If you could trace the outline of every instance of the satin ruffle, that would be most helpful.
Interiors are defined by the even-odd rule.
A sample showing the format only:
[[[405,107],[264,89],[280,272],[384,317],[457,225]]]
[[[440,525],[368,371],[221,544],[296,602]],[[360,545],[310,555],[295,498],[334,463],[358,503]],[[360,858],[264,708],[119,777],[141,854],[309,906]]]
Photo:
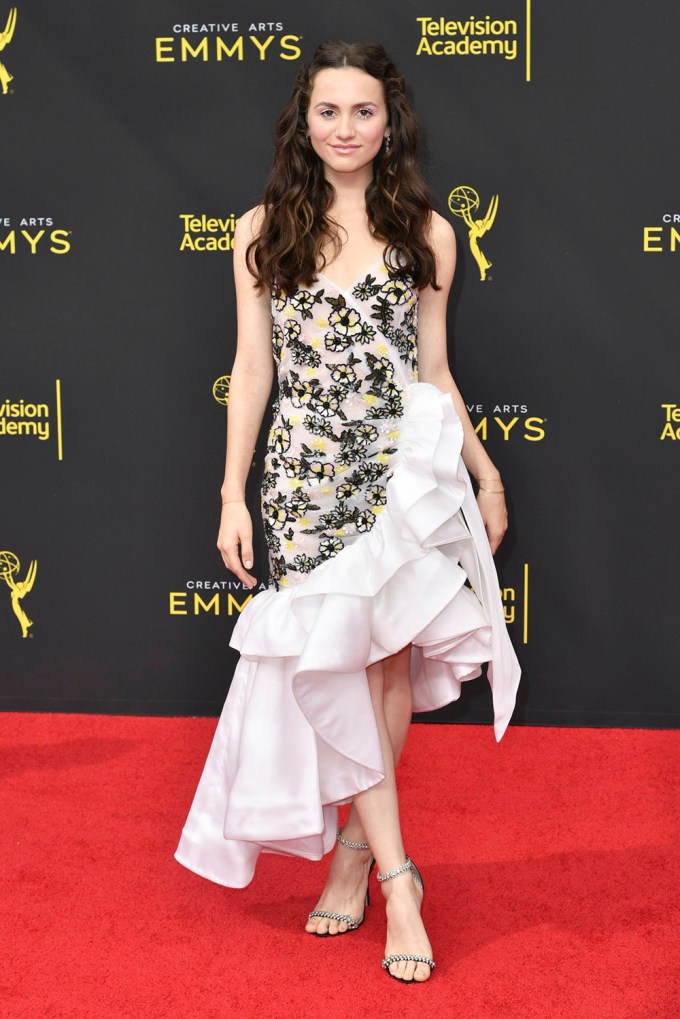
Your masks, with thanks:
[[[505,625],[496,572],[483,525],[461,455],[464,430],[449,397],[427,383],[408,385],[400,451],[387,491],[387,505],[370,532],[357,536],[339,555],[319,566],[296,588],[260,592],[241,614],[230,641],[241,655],[175,858],[200,875],[233,888],[250,883],[260,850],[318,859],[333,847],[338,806],[383,779],[383,761],[366,678],[366,667],[412,643],[412,680],[415,711],[432,710],[459,698],[462,681],[478,676],[485,661],[493,697],[496,737],[499,741],[512,715],[520,671]]]

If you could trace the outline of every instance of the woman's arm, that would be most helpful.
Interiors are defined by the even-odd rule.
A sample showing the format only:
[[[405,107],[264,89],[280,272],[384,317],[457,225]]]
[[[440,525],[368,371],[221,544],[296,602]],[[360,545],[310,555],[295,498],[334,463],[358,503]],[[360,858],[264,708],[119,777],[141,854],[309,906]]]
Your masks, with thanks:
[[[433,212],[430,241],[437,259],[437,281],[442,289],[435,291],[430,285],[421,291],[419,305],[418,346],[419,380],[433,384],[442,391],[450,393],[463,426],[464,438],[462,458],[471,475],[482,484],[477,497],[492,551],[496,551],[507,528],[507,511],[499,472],[491,460],[474,430],[464,401],[449,370],[446,336],[446,312],[449,293],[455,270],[456,256],[455,234],[449,223],[437,214]]]
[[[231,374],[228,403],[226,467],[221,493],[223,506],[217,544],[226,566],[249,588],[255,586],[256,578],[246,571],[253,566],[252,522],[245,505],[245,488],[254,450],[271,389],[273,374],[272,329],[269,293],[257,294],[254,279],[247,268],[245,255],[248,245],[258,232],[262,214],[259,208],[250,211],[240,218],[234,234],[234,271],[237,305],[237,351]]]

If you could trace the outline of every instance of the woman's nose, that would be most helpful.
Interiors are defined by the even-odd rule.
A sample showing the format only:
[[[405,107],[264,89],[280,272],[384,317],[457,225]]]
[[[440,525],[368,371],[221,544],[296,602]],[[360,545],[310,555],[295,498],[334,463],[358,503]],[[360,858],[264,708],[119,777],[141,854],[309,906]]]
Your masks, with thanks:
[[[354,133],[354,126],[351,115],[340,116],[336,124],[336,133],[337,137],[344,139],[352,137]]]

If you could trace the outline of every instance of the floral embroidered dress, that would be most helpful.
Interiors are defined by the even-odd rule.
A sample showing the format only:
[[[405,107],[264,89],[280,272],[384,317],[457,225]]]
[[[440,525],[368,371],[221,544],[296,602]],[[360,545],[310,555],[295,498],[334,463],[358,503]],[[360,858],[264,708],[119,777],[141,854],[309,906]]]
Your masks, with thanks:
[[[386,484],[392,472],[405,410],[404,394],[408,385],[417,380],[417,296],[407,279],[391,278],[382,262],[346,292],[319,273],[319,285],[312,289],[298,289],[290,298],[282,297],[272,301],[274,355],[278,368],[279,396],[269,440],[263,487],[262,509],[273,584],[277,588],[296,583],[324,561],[338,554],[354,535],[369,531],[386,505]]]
[[[408,277],[390,274],[381,262],[345,291],[320,272],[314,285],[272,300],[272,337],[279,382],[279,397],[269,439],[262,493],[262,510],[271,568],[271,586],[254,597],[241,614],[231,640],[241,655],[176,854],[180,863],[219,884],[240,888],[251,881],[260,851],[319,858],[334,845],[338,806],[384,778],[382,756],[365,669],[410,644],[414,711],[433,710],[458,698],[462,682],[479,675],[486,661],[493,696],[496,736],[500,740],[514,708],[520,669],[506,630],[494,563],[462,456],[463,430],[450,396],[417,379],[418,294]]]

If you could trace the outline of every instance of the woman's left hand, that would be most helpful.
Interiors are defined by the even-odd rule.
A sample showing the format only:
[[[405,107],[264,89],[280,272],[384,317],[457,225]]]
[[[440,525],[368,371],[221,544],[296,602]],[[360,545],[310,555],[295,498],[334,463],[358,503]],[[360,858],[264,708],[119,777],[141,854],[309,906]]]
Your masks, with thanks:
[[[508,515],[505,500],[504,493],[487,492],[480,489],[477,495],[478,506],[486,531],[492,553],[494,555],[503,538],[508,526]]]

